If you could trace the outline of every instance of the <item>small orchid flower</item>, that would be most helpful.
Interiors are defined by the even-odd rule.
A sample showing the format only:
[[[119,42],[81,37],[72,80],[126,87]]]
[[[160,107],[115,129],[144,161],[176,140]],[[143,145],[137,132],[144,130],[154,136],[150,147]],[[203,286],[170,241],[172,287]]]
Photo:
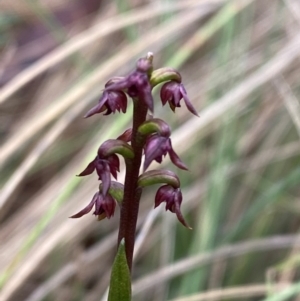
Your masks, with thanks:
[[[170,107],[174,113],[176,107],[181,107],[180,102],[181,99],[183,98],[186,105],[189,111],[193,114],[197,116],[199,116],[196,110],[191,103],[187,95],[187,93],[182,83],[175,81],[169,81],[163,85],[160,92],[160,96],[163,104],[164,105],[168,102]]]
[[[126,113],[127,105],[127,99],[126,94],[122,91],[107,91],[105,90],[102,95],[97,105],[88,111],[84,117],[87,118],[95,114],[97,114],[106,111],[104,115],[108,115],[112,113],[115,113],[116,111]],[[106,83],[105,87],[109,87],[109,85],[112,85],[115,81],[121,79],[119,78],[114,78],[112,79]]]
[[[181,169],[186,170],[188,169],[186,165],[182,162],[178,155],[175,152],[172,147],[171,140],[169,137],[161,136],[160,134],[156,133],[148,137],[146,141],[144,149],[145,153],[144,171],[145,170],[146,170],[154,159],[156,161],[160,164],[162,162],[162,158],[168,153],[171,160],[174,165]]]
[[[90,212],[95,205],[95,210],[93,214],[97,216],[99,221],[105,218],[106,218],[110,219],[114,214],[116,205],[116,201],[110,194],[104,195],[98,191],[93,197],[91,202],[83,209],[76,214],[70,217],[73,218],[79,218],[86,214]]]
[[[117,173],[119,170],[120,163],[117,155],[113,154],[105,158],[101,158],[98,154],[94,160],[88,164],[88,166],[77,176],[85,176],[91,174],[96,170],[97,173],[99,177],[99,180],[101,180],[103,184],[103,194],[106,195],[108,190],[110,187],[111,183],[111,179],[110,175],[111,173],[116,180],[117,178]]]
[[[134,153],[130,145],[124,141],[116,139],[110,139],[106,141],[99,147],[96,158],[91,162],[88,165],[78,176],[85,176],[91,174],[96,170],[99,177],[103,184],[103,194],[106,195],[108,190],[111,186],[111,182],[110,173],[117,180],[117,172],[119,172],[120,162],[118,156],[115,154],[117,153],[121,155],[125,158],[134,158]]]
[[[105,88],[105,91],[125,91],[130,97],[142,99],[147,106],[152,113],[153,111],[153,99],[151,91],[152,89],[151,85],[150,85],[148,73],[151,68],[151,65],[148,60],[144,59],[140,59],[137,64],[136,70],[132,72],[127,76],[112,84]]]
[[[188,225],[184,219],[180,209],[182,201],[182,194],[180,188],[175,188],[170,185],[164,185],[159,188],[156,194],[155,199],[155,208],[159,206],[162,202],[166,202],[166,206],[165,209],[171,211],[171,212],[176,214],[178,220],[186,227],[190,229],[192,229]]]

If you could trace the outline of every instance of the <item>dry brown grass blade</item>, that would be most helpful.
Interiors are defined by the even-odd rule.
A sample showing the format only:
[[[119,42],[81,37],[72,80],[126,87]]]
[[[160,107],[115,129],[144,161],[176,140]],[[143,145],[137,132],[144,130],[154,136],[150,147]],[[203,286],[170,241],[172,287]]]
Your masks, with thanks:
[[[294,94],[290,86],[282,75],[279,78],[274,81],[276,87],[285,105],[287,110],[290,115],[291,119],[293,122],[298,133],[298,134],[300,138],[300,105],[299,101]]]
[[[42,58],[20,73],[8,83],[0,90],[0,104],[7,100],[10,96],[43,72],[59,63],[69,57],[77,51],[94,43],[99,39],[115,32],[127,26],[148,20],[161,15],[167,13],[190,8],[193,8],[200,5],[207,6],[205,5],[221,4],[227,0],[218,0],[210,1],[212,0],[192,1],[190,0],[172,5],[151,4],[144,8],[134,10],[134,12],[125,14],[120,16],[113,17],[106,21],[100,22],[89,29],[72,38],[63,45]]]
[[[228,174],[234,176],[243,173],[248,173],[267,166],[273,163],[281,161],[297,156],[299,156],[300,152],[300,141],[295,141],[297,142],[292,142],[280,147],[275,147],[264,150],[254,156],[236,163],[228,168]]]
[[[69,125],[76,116],[78,116],[85,106],[85,100],[79,103],[68,112],[65,113],[62,117],[45,135],[37,144],[30,153],[23,161],[19,167],[15,171],[2,188],[0,194],[0,218],[5,214],[12,204],[9,204],[9,206],[5,206],[11,195],[15,190],[20,183],[24,178],[28,172],[34,165],[40,157]]]
[[[163,285],[165,281],[194,269],[199,268],[205,265],[213,262],[217,260],[224,260],[253,252],[258,252],[276,250],[288,248],[294,246],[300,246],[300,235],[287,235],[285,236],[278,236],[244,242],[222,247],[214,251],[193,256],[174,263],[157,271],[151,273],[133,283],[133,295],[137,295],[158,285]]]
[[[299,24],[300,26],[300,5],[298,1],[296,0],[284,0],[285,3],[291,12],[292,14]]]
[[[230,298],[231,299],[241,299],[246,298],[266,296],[270,291],[270,286],[263,284],[259,284],[255,285],[251,285],[236,287],[231,287],[222,289],[218,289],[210,291],[189,296],[185,297],[177,298],[169,301],[215,301],[222,300]],[[277,284],[272,286],[272,292],[276,292],[280,291],[289,287],[289,285],[281,283],[282,284]]]
[[[0,3],[0,11],[5,13],[9,13],[20,16],[27,17],[36,17],[35,13],[28,4],[27,1],[19,0],[9,1],[11,0],[2,0]],[[42,0],[44,1],[40,1],[39,5],[41,5],[44,9],[51,10],[60,9],[58,8],[64,7],[70,3],[67,3],[72,1],[70,0],[65,1],[55,0]]]
[[[177,18],[187,20],[179,23],[177,19],[158,29],[157,28],[150,32],[137,42],[126,47],[112,59],[108,60],[101,66],[94,71],[89,77],[84,80],[59,99],[47,110],[38,115],[34,120],[28,121],[26,126],[22,132],[14,133],[3,146],[0,155],[0,162],[4,163],[10,155],[14,153],[24,143],[30,139],[39,131],[53,120],[59,116],[77,101],[88,95],[90,91],[97,91],[100,93],[99,83],[110,76],[116,69],[134,56],[144,52],[157,43],[167,37],[170,39],[171,37],[176,35],[198,19],[208,14],[211,10],[194,10],[187,13],[183,13]]]

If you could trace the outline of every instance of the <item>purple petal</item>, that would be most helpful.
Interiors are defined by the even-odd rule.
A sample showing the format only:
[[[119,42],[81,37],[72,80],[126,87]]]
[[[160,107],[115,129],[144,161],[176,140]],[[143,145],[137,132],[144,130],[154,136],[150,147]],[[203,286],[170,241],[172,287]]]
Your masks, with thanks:
[[[170,146],[168,150],[169,156],[171,160],[171,162],[179,168],[184,170],[188,170],[187,166],[183,163],[179,157],[175,152],[172,147],[171,140],[169,139],[170,144],[169,144]]]
[[[109,86],[105,88],[105,91],[120,91],[128,88],[129,84],[129,82],[127,78],[124,78],[119,81],[115,83],[110,84]]]
[[[178,191],[181,193],[176,194],[175,201],[174,200],[175,211],[177,218],[186,228],[191,229],[192,229],[186,222],[184,219],[184,218],[181,212],[180,207],[181,201],[179,201],[180,197],[182,201],[182,195],[180,190]]]
[[[108,165],[108,163],[105,167],[105,170],[102,171],[101,175],[99,175],[100,178],[102,182],[102,194],[106,196],[109,189],[111,184],[110,169]]]
[[[103,112],[105,109],[106,108],[101,105],[97,104],[97,105],[88,111],[84,116],[84,118],[87,118],[93,116],[95,114],[97,114]]]
[[[120,91],[111,91],[107,92],[109,94],[107,104],[106,106],[108,107],[109,111],[115,113],[115,111],[121,112],[120,111],[122,110],[123,113],[125,113],[127,108],[127,98],[124,92]],[[106,115],[110,114],[108,113],[104,114]]]
[[[190,112],[198,117],[199,117],[199,116],[196,110],[191,103],[188,97],[185,89],[183,85],[181,83],[180,89],[182,96],[186,105],[186,106]]]
[[[93,160],[93,161],[89,163],[87,167],[79,174],[76,176],[85,176],[91,174],[92,174],[95,169],[95,160]]]
[[[154,109],[154,104],[153,97],[151,91],[151,87],[149,83],[147,83],[147,84],[142,90],[142,97],[149,110],[153,113]]]
[[[119,166],[120,166],[120,162],[118,156],[114,154],[110,156],[107,159],[110,169],[110,172],[117,181],[117,172],[119,172],[120,171]]]
[[[163,105],[165,105],[168,101],[172,99],[172,92],[170,88],[169,89],[170,82],[168,82],[164,84],[161,89],[160,93],[160,97]]]
[[[126,141],[124,142],[129,142],[131,141],[132,133],[132,128],[128,129],[122,134],[118,137],[116,138],[119,140]]]
[[[102,194],[98,192],[97,195],[97,197],[95,203],[95,208],[94,215],[98,216],[104,213],[104,211],[102,207],[103,202],[103,198]]]
[[[90,110],[85,114],[84,118],[87,118],[95,114],[103,112],[106,108],[105,106],[104,106],[108,99],[108,94],[105,90],[101,97],[98,104]]]
[[[93,197],[91,202],[83,209],[76,214],[75,214],[69,217],[72,218],[79,218],[88,213],[91,211],[98,196],[98,191]]]
[[[145,154],[144,171],[148,168],[152,161],[155,160],[160,164],[162,160],[162,156],[166,154],[165,144],[166,140],[166,138],[164,137],[160,137],[156,135],[154,135],[150,137],[146,143],[145,150]]]
[[[180,84],[178,83],[174,83],[173,92],[173,96],[171,100],[172,101],[169,101],[170,108],[175,112],[175,108],[181,106],[180,103],[180,101],[182,97],[180,90]]]
[[[168,199],[169,199],[170,196],[172,196],[174,190],[171,186],[167,185],[163,185],[165,186],[161,186],[157,191],[155,198],[155,206],[154,208],[158,207],[160,204]]]
[[[103,209],[105,212],[108,219],[114,215],[116,205],[116,201],[109,195],[106,195],[103,201],[103,206],[102,204]]]
[[[118,99],[119,109],[124,113],[126,113],[127,107],[127,97],[125,93],[121,91],[116,93],[118,93]]]

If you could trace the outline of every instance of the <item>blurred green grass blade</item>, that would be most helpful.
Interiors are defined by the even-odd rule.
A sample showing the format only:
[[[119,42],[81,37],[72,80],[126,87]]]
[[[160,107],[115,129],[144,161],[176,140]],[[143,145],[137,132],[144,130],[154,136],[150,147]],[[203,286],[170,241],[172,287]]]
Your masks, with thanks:
[[[262,300],[263,301],[279,301],[292,300],[289,298],[296,297],[300,292],[300,283],[295,283],[297,284],[292,285],[288,288],[280,292],[277,292],[273,295]]]
[[[288,174],[282,179],[270,185],[268,189],[263,191],[261,196],[256,199],[248,210],[247,210],[236,224],[236,225],[229,233],[224,239],[224,243],[231,242],[244,233],[247,229],[256,220],[257,216],[261,215],[267,206],[275,205],[286,193],[287,190],[294,187],[298,185],[300,180],[300,168],[297,168]]]
[[[133,42],[134,41],[138,38],[139,34],[138,35],[138,30],[137,26],[133,25],[129,25],[131,26],[128,26],[123,29],[126,35],[129,42]],[[116,0],[114,1],[117,8],[117,9],[121,14],[131,10],[132,9],[130,6],[129,2],[122,0]]]
[[[25,0],[26,3],[27,1],[27,5],[32,9],[36,16],[38,16],[44,24],[50,31],[53,36],[58,42],[62,43],[66,41],[67,37],[67,35],[63,27],[56,19],[51,12],[45,9],[41,4],[34,0]]]

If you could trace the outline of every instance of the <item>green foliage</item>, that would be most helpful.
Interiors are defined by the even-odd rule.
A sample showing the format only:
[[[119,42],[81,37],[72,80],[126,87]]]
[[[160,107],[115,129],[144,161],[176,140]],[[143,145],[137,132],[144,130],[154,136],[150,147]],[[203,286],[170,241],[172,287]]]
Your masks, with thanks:
[[[130,272],[127,263],[125,251],[125,245],[123,239],[119,246],[118,251],[113,264],[110,282],[108,301],[131,301],[131,283]]]

